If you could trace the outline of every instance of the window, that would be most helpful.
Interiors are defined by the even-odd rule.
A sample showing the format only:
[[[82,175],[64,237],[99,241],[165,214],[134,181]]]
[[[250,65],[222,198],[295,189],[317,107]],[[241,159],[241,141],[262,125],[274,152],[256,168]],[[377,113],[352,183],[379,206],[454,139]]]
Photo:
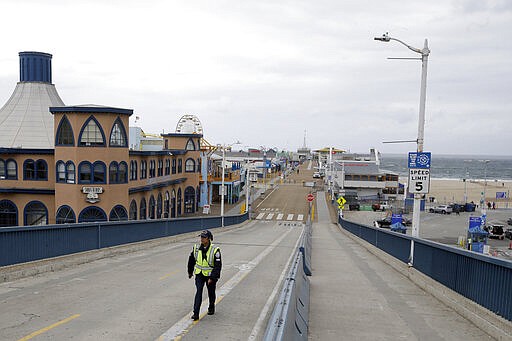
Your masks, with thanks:
[[[75,166],[73,162],[72,161],[68,161],[66,164],[66,175],[67,177],[66,182],[69,183],[75,183]]]
[[[128,216],[125,208],[121,205],[117,205],[113,207],[110,213],[109,218],[110,221],[124,221],[128,220]]]
[[[165,175],[170,175],[170,159],[166,159],[165,162]]]
[[[138,175],[137,172],[137,161],[134,160],[130,162],[130,173],[131,175],[130,180],[137,180]]]
[[[24,225],[29,226],[44,225],[48,224],[48,215],[46,207],[44,204],[38,201],[31,201],[25,206],[24,215]]]
[[[1,200],[0,203],[0,227],[17,226],[18,224],[18,213],[16,205],[11,201],[9,200]]]
[[[36,161],[30,159],[26,159],[23,165],[23,170],[24,180],[47,180],[47,166],[46,161],[41,159]]]
[[[88,161],[84,161],[79,164],[79,183],[88,183],[86,184],[95,183],[99,183],[103,184],[106,183],[106,167],[104,163],[100,161],[97,161],[92,164]]]
[[[199,158],[197,160],[197,172],[200,173],[201,173],[201,162]]]
[[[57,175],[56,180],[59,183],[75,183],[75,167],[72,161],[67,161],[69,162],[65,163],[62,161],[58,161],[56,165],[56,171]]]
[[[149,219],[155,219],[155,200],[153,195],[151,195],[149,202]]]
[[[126,183],[128,182],[127,177],[128,173],[127,168],[127,163],[123,161],[119,163],[118,175],[118,179],[119,183]]]
[[[156,172],[155,174],[156,162],[154,160],[150,160],[149,171],[149,177],[151,178],[155,177]]]
[[[141,220],[144,219],[146,219],[146,202],[145,198],[143,198],[141,199],[140,208],[140,215],[139,215]]]
[[[186,148],[184,149],[192,151],[196,150],[195,147],[194,143],[192,139],[189,139],[186,145]]]
[[[80,134],[79,141],[79,146],[105,146],[105,141],[104,134],[99,124],[95,118],[92,116],[85,122]]]
[[[177,216],[181,216],[181,211],[182,197],[182,193],[181,188],[179,188],[177,194]]]
[[[145,161],[141,161],[140,170],[140,179],[145,179],[147,176],[147,162]]]
[[[137,204],[135,200],[132,200],[130,204],[129,213],[129,220],[137,220]]]
[[[66,166],[64,162],[62,161],[58,161],[56,165],[56,169],[57,175],[56,181],[59,183],[65,183],[66,181]]]
[[[171,218],[175,218],[176,216],[176,193],[174,189],[173,189],[171,193],[171,201],[170,206]]]
[[[156,217],[157,219],[161,219],[162,215],[162,206],[163,204],[162,195],[163,194],[159,193],[157,198],[157,202]]]
[[[158,160],[157,176],[163,176],[163,160]]]
[[[195,172],[195,162],[194,160],[189,158],[189,159],[186,160],[185,165],[185,172]]]
[[[2,159],[0,159],[0,179],[5,179],[6,177],[6,172],[5,161]]]
[[[167,150],[168,150],[168,139],[165,139],[164,142],[164,149]]]
[[[170,200],[169,193],[167,190],[165,194],[164,207],[164,218],[168,218],[169,216],[169,206]]]
[[[72,208],[66,205],[62,205],[57,211],[56,218],[56,224],[63,224],[76,223],[76,219],[75,214]]]
[[[15,160],[10,159],[6,161],[6,171],[7,177],[5,178],[12,180],[17,180],[17,165]]]
[[[65,115],[61,120],[58,127],[56,137],[56,145],[63,146],[74,146],[74,136],[72,128],[70,123],[67,117]]]
[[[185,189],[184,196],[184,213],[194,213],[195,209],[195,191],[193,187],[190,186]]]
[[[107,217],[105,212],[100,208],[95,206],[91,206],[84,208],[81,212],[78,221],[79,223],[94,222],[103,221],[107,221]]]
[[[120,118],[117,118],[113,126],[110,136],[110,146],[113,147],[127,147],[127,142],[126,133],[124,127]]]
[[[109,183],[117,183],[118,165],[118,163],[114,161],[110,164],[109,169]]]
[[[172,159],[172,174],[176,174],[176,159]]]
[[[178,159],[178,173],[182,173],[182,161],[183,161],[182,159]]]

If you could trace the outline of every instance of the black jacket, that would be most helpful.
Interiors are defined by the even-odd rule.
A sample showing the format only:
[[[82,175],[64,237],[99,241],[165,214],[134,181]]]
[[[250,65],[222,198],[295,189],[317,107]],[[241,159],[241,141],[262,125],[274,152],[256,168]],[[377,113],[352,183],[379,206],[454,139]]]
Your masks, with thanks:
[[[210,278],[217,280],[221,277],[220,276],[222,265],[221,255],[220,248],[214,255],[213,269],[211,273]],[[192,249],[188,259],[188,274],[191,275],[194,273],[194,267],[196,263],[196,260],[194,256],[194,250]],[[200,245],[199,250],[199,252],[202,252],[203,259],[206,259],[206,256],[207,248],[203,247],[203,245]]]

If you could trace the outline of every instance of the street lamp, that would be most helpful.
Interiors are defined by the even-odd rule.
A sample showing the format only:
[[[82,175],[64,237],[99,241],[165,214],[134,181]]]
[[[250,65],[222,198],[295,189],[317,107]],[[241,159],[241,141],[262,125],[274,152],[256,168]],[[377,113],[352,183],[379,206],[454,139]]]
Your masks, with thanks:
[[[485,205],[486,196],[487,178],[486,172],[487,170],[487,164],[491,161],[489,160],[478,160],[479,162],[483,162],[484,164],[484,188],[482,192],[481,193],[481,198],[480,202],[481,206],[481,213],[482,215],[486,214]]]
[[[383,41],[381,42],[397,41],[412,51],[421,54],[422,68],[420,94],[419,119],[418,124],[417,152],[423,152],[424,136],[425,114],[426,88],[426,82],[428,58],[430,52],[427,39],[425,39],[423,49],[416,48],[409,45],[398,39],[390,37],[387,32],[381,36],[383,37],[375,37],[374,40]],[[415,193],[414,196],[413,217],[412,226],[412,236],[417,238],[419,237],[420,219],[421,194]],[[411,239],[410,265],[413,265],[414,241]],[[419,58],[399,58],[402,59],[421,59]]]
[[[464,180],[464,203],[465,205],[468,201],[467,192],[467,184],[469,177],[469,172],[468,165],[465,163],[469,163],[473,161],[471,160],[464,160],[465,168],[465,172],[466,176]]]
[[[217,144],[217,148],[222,148],[222,169],[221,188],[221,227],[224,227],[224,207],[225,187],[225,150],[227,146],[231,147],[236,144],[241,144],[239,143],[241,142],[237,141],[233,143],[228,145],[224,144],[224,145]]]

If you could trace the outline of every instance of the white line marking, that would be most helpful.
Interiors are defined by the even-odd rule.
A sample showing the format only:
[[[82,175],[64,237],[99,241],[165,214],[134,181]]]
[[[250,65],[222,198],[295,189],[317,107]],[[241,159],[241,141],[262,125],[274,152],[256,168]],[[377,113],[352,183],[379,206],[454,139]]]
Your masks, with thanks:
[[[221,287],[217,292],[217,298],[216,303],[220,302],[223,298],[251,272],[269,253],[275,249],[280,242],[285,239],[292,229],[289,229],[288,231],[277,239],[256,257],[244,266],[241,266],[238,272]],[[189,328],[198,323],[195,321],[191,320],[192,310],[190,312],[158,338],[157,340],[162,341],[173,340],[181,337],[188,332]],[[204,299],[201,305],[202,307],[199,314],[201,320],[206,315],[207,314],[208,298]]]
[[[257,217],[255,218],[258,220],[262,219],[265,214],[266,213],[259,213]]]
[[[273,218],[274,214],[275,213],[271,213],[269,214],[268,215],[266,219],[268,220],[271,220]]]
[[[287,219],[288,221],[293,220],[293,218],[294,214],[288,214]]]
[[[285,214],[279,213],[281,214],[278,214],[276,219],[278,220],[282,220],[282,219],[284,215]]]
[[[298,214],[297,221],[303,221],[304,215],[302,214]]]
[[[255,207],[258,208],[272,193],[279,187],[275,187],[262,201]]]

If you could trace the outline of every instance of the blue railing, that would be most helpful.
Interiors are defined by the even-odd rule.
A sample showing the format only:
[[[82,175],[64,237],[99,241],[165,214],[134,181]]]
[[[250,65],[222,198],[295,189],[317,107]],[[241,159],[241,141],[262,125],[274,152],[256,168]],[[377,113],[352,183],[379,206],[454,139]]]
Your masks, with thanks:
[[[411,240],[414,240],[414,268],[447,287],[510,321],[512,320],[512,298],[510,294],[512,290],[512,262],[487,256],[466,250],[400,234],[348,221],[340,218],[339,223],[343,228],[379,248],[403,262],[408,262],[409,257]]]
[[[0,228],[0,266],[10,265],[64,255],[136,242],[176,235],[221,226],[221,216],[209,217],[134,221],[48,225],[36,227],[30,227]],[[248,219],[248,214],[224,216],[224,226],[239,224]]]

